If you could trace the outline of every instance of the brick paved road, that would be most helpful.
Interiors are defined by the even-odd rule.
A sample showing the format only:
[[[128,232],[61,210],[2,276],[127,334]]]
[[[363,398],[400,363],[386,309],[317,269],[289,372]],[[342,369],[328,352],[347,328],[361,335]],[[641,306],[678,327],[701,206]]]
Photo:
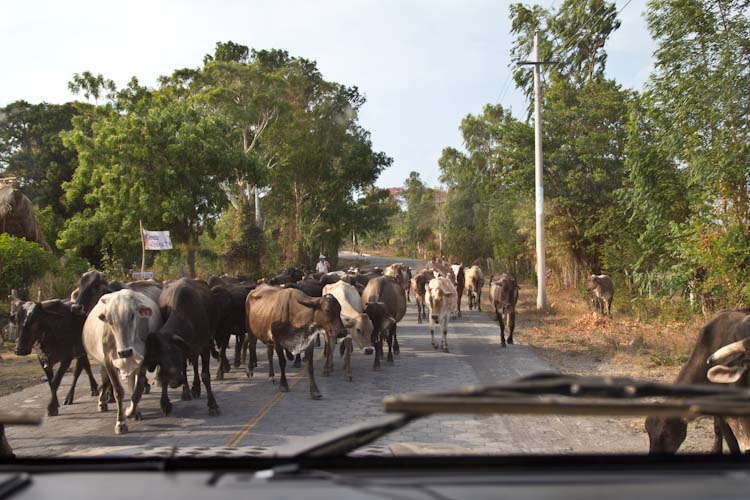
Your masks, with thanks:
[[[304,439],[309,436],[382,415],[382,399],[386,394],[450,388],[460,385],[506,381],[518,376],[553,369],[523,345],[523,320],[518,331],[519,344],[504,349],[500,347],[497,327],[484,312],[465,312],[463,318],[452,323],[449,328],[450,353],[437,352],[431,347],[427,325],[416,325],[416,311],[412,303],[399,328],[400,354],[393,365],[385,365],[380,372],[371,371],[372,357],[355,352],[352,360],[354,382],[345,381],[340,370],[341,360],[336,358],[337,370],[329,377],[322,377],[319,360],[315,374],[324,399],[317,401],[308,399],[307,378],[299,378],[300,370],[289,369],[291,392],[281,395],[266,376],[265,355],[253,379],[247,379],[241,371],[231,371],[225,381],[213,383],[222,412],[220,417],[207,417],[206,400],[179,401],[179,391],[172,391],[174,408],[172,416],[166,418],[160,415],[157,391],[144,397],[141,407],[145,420],[129,423],[130,433],[118,436],[113,434],[114,412],[96,414],[96,400],[87,393],[83,382],[76,404],[61,408],[59,416],[46,419],[40,428],[11,428],[7,434],[18,455],[137,453],[173,447],[191,447],[192,452],[201,453],[200,447],[235,447],[243,453],[262,453],[270,447]],[[493,453],[640,452],[647,450],[646,437],[612,418],[492,416],[451,415],[422,419],[374,444],[368,450],[374,453]],[[44,384],[1,398],[0,407],[4,410],[20,409],[43,413],[50,392]],[[60,390],[61,400],[67,390],[67,379]],[[377,264],[386,264],[386,259],[370,259]]]

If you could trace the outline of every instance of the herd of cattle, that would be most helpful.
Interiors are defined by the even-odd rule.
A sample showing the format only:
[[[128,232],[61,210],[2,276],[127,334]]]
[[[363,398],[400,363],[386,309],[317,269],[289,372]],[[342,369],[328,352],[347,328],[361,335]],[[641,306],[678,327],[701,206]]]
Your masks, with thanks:
[[[117,408],[115,434],[127,432],[126,418],[141,420],[138,405],[143,394],[151,391],[147,373],[155,371],[161,390],[160,408],[165,416],[172,411],[168,388],[181,389],[181,400],[198,398],[205,387],[209,416],[221,413],[211,387],[210,362],[216,358],[216,380],[222,380],[232,366],[226,354],[232,336],[236,337],[233,365],[239,367],[246,362],[246,376],[252,376],[257,364],[257,340],[266,345],[270,378],[274,378],[274,352],[281,372],[279,388],[283,392],[290,390],[286,377],[287,360],[300,367],[303,355],[307,363],[310,397],[321,398],[314,376],[313,350],[322,341],[324,349],[324,376],[332,373],[337,343],[347,380],[352,381],[351,357],[355,345],[367,354],[374,354],[373,369],[380,369],[382,358],[392,363],[399,350],[396,325],[402,320],[413,292],[418,308],[418,323],[429,317],[433,346],[448,353],[447,328],[449,319],[460,315],[461,296],[466,290],[470,309],[480,309],[484,277],[479,266],[432,266],[416,272],[399,262],[384,269],[355,269],[306,275],[294,267],[273,278],[250,282],[240,277],[212,276],[207,281],[183,278],[164,282],[145,280],[129,282],[109,281],[96,269],[83,274],[70,298],[35,302],[12,298],[10,322],[18,331],[16,354],[24,356],[36,351],[52,392],[46,413],[53,417],[60,411],[57,390],[65,373],[75,360],[74,380],[62,404],[73,404],[78,377],[86,371],[92,396],[98,395],[98,410],[104,412],[113,401]],[[518,286],[514,278],[504,273],[491,280],[492,302],[497,313],[503,346],[513,341]],[[101,366],[101,386],[92,373],[90,358]],[[130,388],[130,405],[125,409],[125,380]],[[440,347],[434,339],[436,326],[443,335]],[[193,381],[189,384],[188,363],[193,366]],[[388,355],[384,355],[384,343],[388,344]]]
[[[209,415],[218,415],[220,410],[211,388],[210,359],[217,359],[216,379],[221,381],[232,366],[226,354],[232,336],[236,337],[233,365],[239,367],[246,362],[246,374],[251,377],[257,365],[257,340],[266,345],[270,378],[274,378],[273,356],[276,352],[281,373],[279,388],[283,393],[289,390],[285,371],[287,360],[300,367],[303,353],[307,366],[310,396],[314,399],[322,397],[314,379],[313,356],[314,346],[324,343],[324,375],[332,373],[336,343],[344,361],[343,374],[352,381],[351,356],[355,347],[374,355],[373,368],[379,370],[383,358],[392,363],[399,350],[397,326],[406,313],[406,305],[414,293],[418,324],[428,319],[433,348],[448,352],[448,322],[461,315],[461,298],[466,291],[469,309],[481,310],[484,276],[479,266],[441,266],[434,263],[417,272],[399,262],[384,269],[352,270],[306,275],[294,267],[275,277],[254,283],[232,276],[211,276],[207,281],[183,278],[164,282],[148,280],[125,283],[107,280],[98,270],[85,273],[69,298],[37,302],[12,299],[10,320],[19,333],[15,352],[22,357],[36,351],[52,392],[47,412],[50,417],[58,414],[57,388],[74,360],[73,382],[63,404],[73,403],[77,379],[85,371],[88,377],[92,396],[99,395],[98,409],[105,412],[113,401],[117,408],[115,434],[127,432],[126,418],[142,419],[138,406],[142,394],[151,391],[146,372],[154,372],[161,387],[160,407],[165,416],[172,411],[168,389],[182,388],[181,399],[188,400],[201,396],[201,381],[205,388]],[[678,376],[676,383],[732,383],[747,387],[750,361],[750,308],[721,312],[702,328],[692,354]],[[514,277],[501,273],[490,278],[490,302],[499,323],[502,347],[513,342],[519,287]],[[687,422],[683,419],[652,417],[645,422],[652,453],[675,453],[686,438]],[[714,451],[721,451],[723,439],[733,451],[750,450],[750,419],[714,419]],[[588,285],[595,310],[610,315],[615,286],[607,275],[592,275]],[[101,365],[101,388],[93,374],[89,357]],[[123,380],[128,382],[132,400],[125,410]],[[192,384],[187,383],[188,362],[194,367]],[[0,425],[1,447],[7,445]],[[442,335],[439,345],[435,338],[435,329]],[[384,341],[388,346],[388,355],[384,356]]]

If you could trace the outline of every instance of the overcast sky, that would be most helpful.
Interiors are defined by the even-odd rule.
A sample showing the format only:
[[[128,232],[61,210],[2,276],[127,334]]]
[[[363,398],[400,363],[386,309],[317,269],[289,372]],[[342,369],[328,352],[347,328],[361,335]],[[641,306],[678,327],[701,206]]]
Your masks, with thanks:
[[[369,99],[361,113],[361,124],[371,132],[374,146],[392,156],[395,164],[380,177],[379,186],[400,186],[410,171],[417,170],[430,185],[439,182],[437,161],[444,146],[460,147],[459,121],[468,113],[479,113],[486,102],[497,103],[509,71],[509,1],[459,0],[451,1],[423,0],[337,0],[143,1],[115,2],[91,1],[26,1],[4,3],[0,20],[0,53],[4,62],[0,90],[0,107],[19,99],[60,103],[74,99],[66,87],[73,73],[86,70],[103,74],[122,86],[134,75],[144,84],[154,86],[157,77],[183,67],[199,67],[204,54],[212,53],[216,42],[231,40],[257,49],[278,48],[315,61],[326,79],[357,86]],[[653,47],[643,17],[646,0],[634,0],[621,12],[622,25],[608,43],[608,74],[627,87],[640,89],[651,71]],[[527,104],[511,85],[501,101],[521,117]],[[562,0],[545,0],[540,3],[548,7]],[[627,0],[617,0],[618,10]]]

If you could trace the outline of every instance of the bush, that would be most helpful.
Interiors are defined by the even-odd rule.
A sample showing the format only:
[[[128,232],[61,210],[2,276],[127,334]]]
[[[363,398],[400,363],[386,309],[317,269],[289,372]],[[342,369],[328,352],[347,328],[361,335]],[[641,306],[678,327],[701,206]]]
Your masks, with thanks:
[[[52,268],[55,262],[53,255],[36,243],[28,241],[24,238],[17,238],[4,233],[0,237],[0,294],[7,295],[11,289],[18,289],[22,294],[33,281],[39,278],[48,270]]]

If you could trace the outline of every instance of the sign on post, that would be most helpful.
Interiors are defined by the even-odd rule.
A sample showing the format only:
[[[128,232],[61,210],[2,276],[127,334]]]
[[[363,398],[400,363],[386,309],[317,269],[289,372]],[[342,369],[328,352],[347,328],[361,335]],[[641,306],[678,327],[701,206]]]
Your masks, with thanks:
[[[143,235],[144,245],[146,250],[168,250],[173,249],[169,231],[155,231],[143,230]]]
[[[155,273],[151,272],[132,272],[132,279],[135,280],[144,280],[153,279]]]

